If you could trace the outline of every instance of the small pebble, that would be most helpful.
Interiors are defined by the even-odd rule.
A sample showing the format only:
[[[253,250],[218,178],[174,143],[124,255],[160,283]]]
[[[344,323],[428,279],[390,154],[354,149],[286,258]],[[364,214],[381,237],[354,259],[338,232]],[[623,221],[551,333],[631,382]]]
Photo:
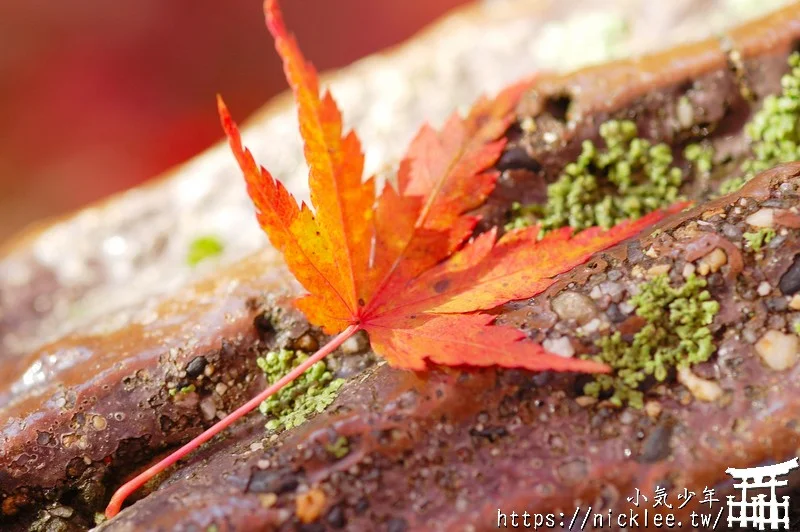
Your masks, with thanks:
[[[347,339],[340,347],[341,351],[345,354],[357,354],[366,351],[369,346],[367,337],[363,331],[360,331],[353,336]]]
[[[185,371],[187,376],[191,378],[195,378],[202,374],[206,366],[207,362],[206,358],[202,356],[197,356],[192,359],[187,365]]]
[[[619,419],[620,423],[627,425],[631,424],[635,419],[634,415],[632,414],[630,410],[626,410],[620,415]]]
[[[773,227],[774,223],[774,213],[773,209],[767,208],[762,208],[746,218],[745,222],[754,227],[765,228]]]
[[[541,170],[541,166],[528,153],[524,146],[515,146],[507,149],[501,156],[496,165],[499,170],[522,169],[528,169],[535,172]]]
[[[643,260],[643,253],[641,249],[641,245],[638,240],[634,239],[628,244],[627,249],[628,262],[635,265]]]
[[[716,248],[712,251],[701,260],[701,268],[703,264],[707,264],[710,272],[714,273],[720,270],[722,266],[727,263],[727,256],[725,252],[720,248]]]
[[[671,264],[662,264],[658,265],[655,265],[648,269],[646,274],[648,278],[652,278],[656,277],[660,275],[664,275],[668,274],[671,268]]]
[[[609,305],[606,311],[606,314],[610,320],[614,323],[620,323],[624,321],[628,316],[622,313],[619,307],[615,302]]]
[[[565,336],[557,339],[546,339],[542,344],[544,349],[552,353],[566,358],[574,356],[575,351],[569,338]]]
[[[293,342],[293,347],[298,350],[304,351],[308,353],[314,352],[318,349],[319,345],[317,340],[311,334],[305,334]]]
[[[745,328],[742,333],[742,337],[745,342],[749,344],[754,344],[758,340],[758,336],[756,332],[751,328]]]
[[[781,277],[778,285],[782,293],[786,295],[793,295],[800,291],[800,253],[794,257],[794,262]]]
[[[691,103],[688,98],[682,97],[677,101],[676,112],[678,122],[682,128],[687,129],[692,126],[694,119],[694,110]]]
[[[608,328],[607,323],[597,318],[594,318],[583,326],[580,330],[581,333],[586,334],[591,334],[596,332],[600,330]]]
[[[259,500],[263,508],[268,508],[274,506],[277,501],[277,495],[274,493],[267,493],[263,494],[259,494]]]
[[[729,239],[734,240],[739,240],[742,236],[742,230],[734,224],[727,223],[722,226],[722,231],[723,235]]]
[[[719,384],[714,381],[704,379],[697,376],[688,367],[682,367],[678,369],[678,381],[686,387],[697,400],[708,402],[712,402],[718,399],[722,396],[723,391]]]
[[[777,330],[769,330],[755,343],[755,350],[769,368],[778,371],[784,370],[793,366],[797,361],[800,350],[800,341],[796,335],[792,334],[787,334]]]
[[[793,310],[800,310],[800,294],[794,294],[788,303],[789,308]]]
[[[536,125],[535,120],[531,117],[525,117],[520,123],[521,129],[526,132],[532,132],[536,130]]]
[[[761,202],[761,206],[764,207],[774,208],[778,208],[782,207],[783,203],[780,199],[775,198],[771,198]]]
[[[211,396],[205,398],[200,402],[199,406],[201,414],[206,421],[209,421],[215,418],[216,414],[216,407]]]
[[[580,323],[585,323],[592,319],[596,313],[596,309],[592,300],[587,295],[572,291],[564,291],[557,295],[551,302],[552,310],[563,320],[568,320],[573,319]]]
[[[757,291],[758,295],[763,297],[767,296],[771,292],[772,288],[770,284],[766,281],[762,281],[758,286]]]
[[[75,512],[72,508],[61,506],[56,506],[49,509],[47,512],[56,517],[67,519],[71,518]],[[59,529],[61,527],[51,527],[53,528],[48,528],[48,530],[52,529],[53,530]]]
[[[607,281],[602,283],[599,285],[601,292],[609,296],[613,302],[617,303],[621,300],[624,290],[624,286],[620,283]]]
[[[582,407],[586,407],[597,403],[598,401],[597,397],[587,396],[580,396],[575,399],[575,401],[578,405]]]
[[[779,234],[771,240],[766,245],[767,248],[772,249],[777,249],[781,248],[787,239],[787,235]]]
[[[657,419],[660,415],[663,409],[663,408],[659,402],[654,400],[645,402],[645,411],[648,416],[652,419]]]
[[[694,264],[690,263],[686,263],[682,271],[682,275],[686,280],[690,277],[695,274],[696,268]]]
[[[789,306],[790,302],[784,297],[774,297],[766,299],[764,303],[768,311],[773,312],[781,312],[786,310]],[[798,305],[800,305],[800,296],[798,296]]]

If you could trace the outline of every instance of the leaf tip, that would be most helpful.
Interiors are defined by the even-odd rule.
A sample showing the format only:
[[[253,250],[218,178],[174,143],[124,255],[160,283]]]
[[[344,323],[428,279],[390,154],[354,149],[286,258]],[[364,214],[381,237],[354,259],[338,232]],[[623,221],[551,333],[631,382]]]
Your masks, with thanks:
[[[267,27],[275,39],[285,37],[287,32],[280,7],[277,0],[264,0],[263,5],[263,9]]]
[[[231,131],[236,127],[231,116],[229,111],[221,95],[217,94],[216,98],[217,102],[217,108],[220,119],[221,124],[225,132],[230,136]]]
[[[221,116],[225,115],[229,115],[229,113],[226,104],[225,104],[221,94],[217,92],[216,97],[216,99],[218,112]]]

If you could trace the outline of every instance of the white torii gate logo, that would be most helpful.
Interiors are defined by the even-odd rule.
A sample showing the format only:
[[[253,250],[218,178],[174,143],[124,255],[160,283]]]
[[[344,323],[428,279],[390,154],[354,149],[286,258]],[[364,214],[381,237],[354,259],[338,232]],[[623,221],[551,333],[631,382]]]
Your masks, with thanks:
[[[728,526],[732,527],[735,523],[742,526],[752,525],[763,531],[768,524],[770,529],[789,528],[789,496],[783,496],[780,502],[776,494],[776,488],[786,486],[788,480],[776,480],[799,466],[797,457],[791,460],[777,464],[759,467],[739,469],[731,468],[726,469],[726,473],[741,481],[733,486],[741,490],[741,499],[737,500],[731,495],[727,496],[728,514]],[[765,491],[769,489],[769,499],[766,492],[748,496],[748,490],[758,490]]]

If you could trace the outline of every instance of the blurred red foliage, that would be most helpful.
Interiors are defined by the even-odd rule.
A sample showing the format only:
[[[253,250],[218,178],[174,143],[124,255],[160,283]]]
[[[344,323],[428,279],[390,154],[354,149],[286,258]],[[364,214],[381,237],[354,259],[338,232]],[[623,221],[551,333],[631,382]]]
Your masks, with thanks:
[[[0,3],[0,117],[0,240],[36,219],[69,211],[96,199],[137,184],[194,155],[221,138],[214,101],[215,93],[222,93],[241,119],[286,87],[279,62],[263,24],[260,1],[172,0],[69,1],[30,0]],[[433,19],[467,0],[284,0],[287,22],[294,28],[307,54],[322,71],[343,66],[362,56],[404,40]]]

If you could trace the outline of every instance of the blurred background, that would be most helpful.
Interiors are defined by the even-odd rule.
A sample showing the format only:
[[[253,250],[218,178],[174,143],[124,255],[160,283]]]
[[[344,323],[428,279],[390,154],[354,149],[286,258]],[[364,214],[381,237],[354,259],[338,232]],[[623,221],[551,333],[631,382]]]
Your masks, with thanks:
[[[54,1],[30,0],[23,2],[0,2],[0,227],[0,242],[32,221],[68,212],[107,195],[135,185],[196,154],[222,138],[215,106],[215,93],[222,93],[240,121],[286,87],[279,62],[263,22],[260,0],[122,0],[115,2],[95,0]],[[402,41],[450,9],[468,0],[283,0],[286,20],[319,70],[335,68]]]

